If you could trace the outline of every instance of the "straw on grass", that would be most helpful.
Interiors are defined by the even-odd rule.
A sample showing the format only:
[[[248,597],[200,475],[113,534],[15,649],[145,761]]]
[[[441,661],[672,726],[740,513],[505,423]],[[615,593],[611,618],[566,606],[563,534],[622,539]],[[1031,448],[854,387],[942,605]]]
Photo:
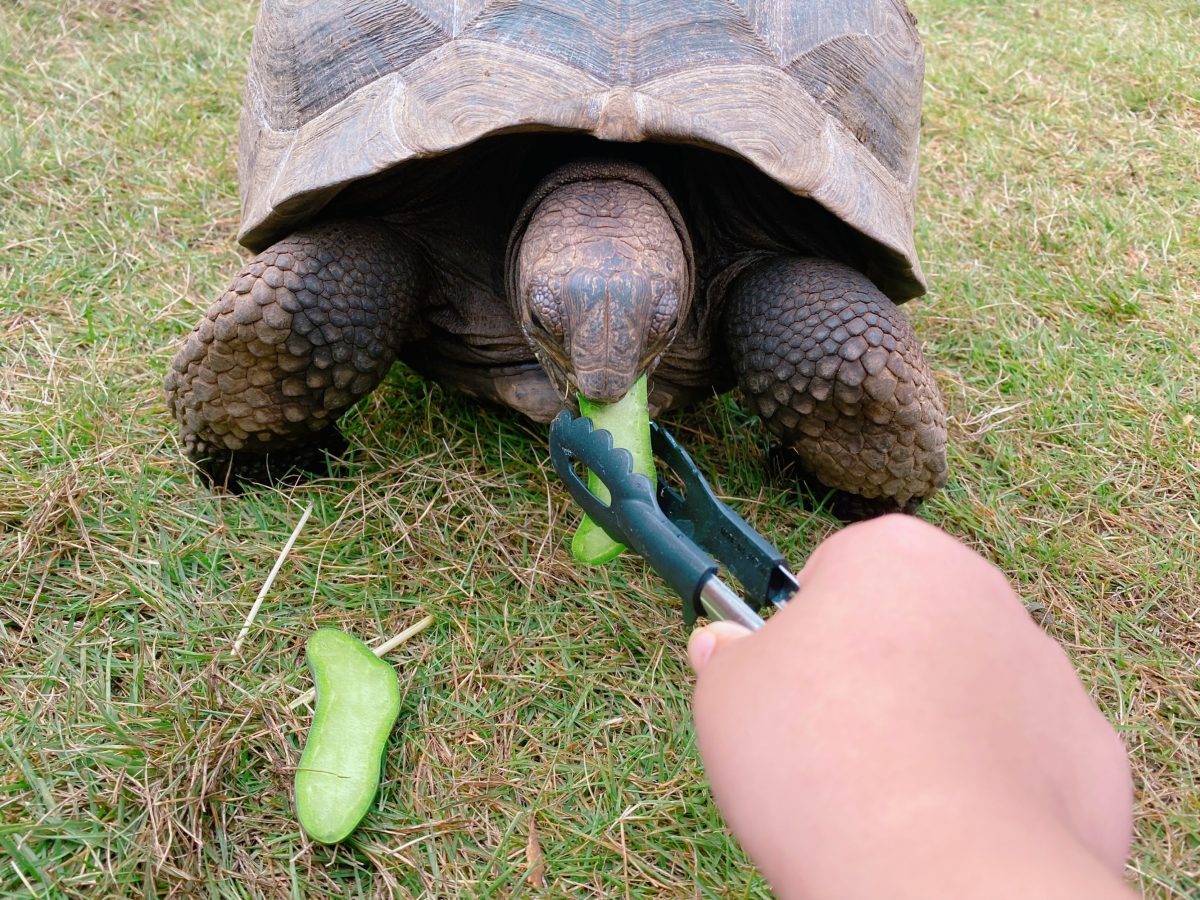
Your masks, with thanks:
[[[313,506],[310,502],[292,532],[260,590],[233,645],[232,652],[233,657],[239,657],[242,645],[257,615],[265,597],[305,524],[313,511]]]

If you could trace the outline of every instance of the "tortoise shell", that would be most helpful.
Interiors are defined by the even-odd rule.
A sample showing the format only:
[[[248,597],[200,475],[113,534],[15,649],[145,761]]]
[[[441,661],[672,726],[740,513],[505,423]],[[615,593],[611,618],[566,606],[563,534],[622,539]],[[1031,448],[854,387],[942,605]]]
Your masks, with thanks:
[[[445,157],[493,135],[537,132],[588,134],[605,141],[695,145],[742,158],[793,193],[817,202],[864,238],[872,279],[897,302],[925,292],[912,237],[924,55],[913,17],[902,0],[831,0],[819,4],[784,0],[406,0],[264,0],[256,27],[240,128],[239,178],[242,202],[241,243],[259,250],[317,216],[347,186],[432,157]]]

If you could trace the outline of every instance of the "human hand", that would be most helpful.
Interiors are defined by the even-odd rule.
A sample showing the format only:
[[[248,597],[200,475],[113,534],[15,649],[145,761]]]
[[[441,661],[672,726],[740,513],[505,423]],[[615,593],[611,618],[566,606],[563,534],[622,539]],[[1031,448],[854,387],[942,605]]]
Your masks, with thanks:
[[[1129,897],[1120,877],[1131,833],[1131,783],[1124,747],[1083,688],[1063,651],[1034,624],[1001,573],[968,548],[918,519],[896,516],[851,526],[820,545],[801,574],[799,596],[754,634],[729,623],[715,623],[694,632],[688,655],[698,675],[694,709],[700,749],[716,801],[732,831],[781,897]]]

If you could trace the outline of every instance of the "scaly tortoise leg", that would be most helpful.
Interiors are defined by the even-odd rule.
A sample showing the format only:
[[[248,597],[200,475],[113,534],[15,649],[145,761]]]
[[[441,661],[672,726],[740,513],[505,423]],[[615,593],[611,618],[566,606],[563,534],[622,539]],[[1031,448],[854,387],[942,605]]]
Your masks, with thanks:
[[[724,317],[729,353],[738,382],[770,432],[795,449],[803,466],[825,485],[871,501],[859,507],[859,515],[913,507],[944,484],[946,473],[946,432],[942,399],[910,325],[894,304],[862,274],[845,265],[824,259],[778,256],[759,261],[737,276],[730,286]]]
[[[419,337],[418,304],[425,288],[425,267],[414,247],[385,225],[372,221],[328,223],[291,235],[253,258],[190,334],[174,358],[165,385],[169,408],[180,424],[184,448],[209,480],[237,490],[242,482],[269,483],[293,470],[320,471],[326,450],[339,451],[345,446],[334,424],[338,416],[375,387],[389,370],[399,342]]]

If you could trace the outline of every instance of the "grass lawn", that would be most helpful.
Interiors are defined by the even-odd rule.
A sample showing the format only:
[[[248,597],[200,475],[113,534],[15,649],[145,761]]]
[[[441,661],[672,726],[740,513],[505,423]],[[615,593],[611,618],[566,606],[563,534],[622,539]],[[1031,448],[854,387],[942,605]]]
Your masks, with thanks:
[[[572,566],[564,547],[576,514],[549,466],[544,429],[471,403],[400,371],[349,416],[350,462],[328,480],[229,500],[199,486],[182,460],[160,386],[173,349],[237,268],[236,119],[255,9],[232,0],[15,0],[0,10],[0,896],[418,896],[768,896],[768,890],[721,827],[696,758],[678,601],[635,559],[595,572]],[[928,56],[918,240],[932,292],[910,308],[951,410],[951,481],[921,514],[976,547],[1012,577],[1042,625],[1067,647],[1091,692],[1125,737],[1137,777],[1137,835],[1128,874],[1150,897],[1200,897],[1200,303],[1200,11],[1193,0],[981,4],[917,1]],[[316,625],[337,625],[375,643],[428,614],[435,624],[391,655],[405,694],[377,807],[351,841],[337,848],[309,845],[297,830],[289,790],[309,712],[287,704],[310,686],[301,647]],[[798,564],[838,522],[762,469],[766,441],[728,397],[671,421],[720,491]],[[245,615],[307,505],[314,507],[237,658],[229,653]]]

